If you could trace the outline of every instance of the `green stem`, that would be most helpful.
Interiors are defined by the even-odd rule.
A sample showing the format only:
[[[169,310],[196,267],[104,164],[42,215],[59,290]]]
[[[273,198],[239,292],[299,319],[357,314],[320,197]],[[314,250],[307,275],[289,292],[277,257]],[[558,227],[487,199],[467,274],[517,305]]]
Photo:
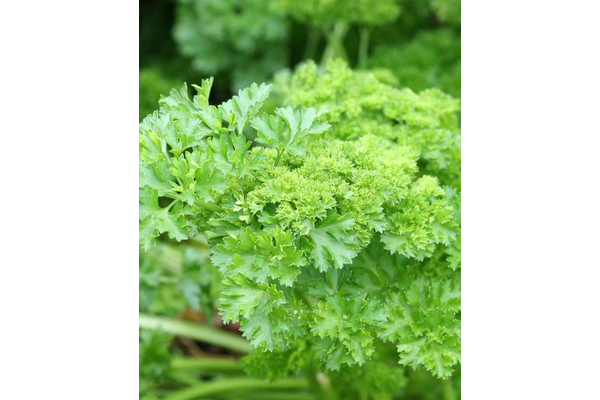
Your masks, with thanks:
[[[252,349],[250,343],[243,338],[230,332],[213,328],[206,325],[164,317],[141,314],[139,316],[139,327],[141,328],[158,330],[178,336],[186,337],[243,353],[249,353]]]
[[[161,144],[161,151],[165,157],[170,164],[171,158],[167,149],[167,145],[166,141],[163,140]]]
[[[338,22],[330,33],[326,35],[327,37],[327,45],[324,51],[323,56],[321,62],[324,66],[330,59],[337,57],[346,58],[346,55],[343,42],[348,30],[348,25],[344,22]]]
[[[277,149],[277,158],[276,158],[274,166],[278,166],[279,163],[284,151],[284,149]]]
[[[181,383],[183,383],[190,386],[197,385],[201,383],[199,380],[191,376],[180,373],[174,373],[170,375],[177,381]]]
[[[347,31],[348,30],[344,31],[343,35],[339,36],[335,43],[336,43],[336,57],[340,58],[348,62],[348,58],[346,50],[344,44],[344,39],[346,35]]]
[[[173,359],[171,365],[174,370],[183,371],[192,371],[196,372],[203,371],[211,371],[209,372],[217,371],[222,372],[241,371],[241,365],[237,360],[229,358],[207,358],[205,357],[197,358],[178,357]]]
[[[358,66],[360,67],[364,67],[368,58],[368,54],[369,42],[370,32],[368,27],[362,26],[359,30],[359,43]]]
[[[308,33],[307,42],[304,54],[304,59],[315,59],[316,52],[320,37],[320,33],[318,29],[313,26],[311,26]]]
[[[220,207],[214,204],[204,202],[196,200],[199,205],[204,208],[210,211],[220,211],[221,209]]]
[[[446,400],[456,400],[456,396],[452,385],[452,381],[449,379],[442,381],[442,385],[443,399]]]
[[[166,207],[165,207],[163,212],[167,212],[168,213],[173,206],[178,202],[181,200],[178,198],[176,199],[175,199]]]
[[[258,391],[256,392],[248,393],[244,393],[240,395],[234,395],[226,397],[229,400],[316,400],[315,395],[309,392],[302,392],[296,391],[286,392],[274,391],[270,392]]]
[[[259,380],[251,378],[241,377],[208,382],[172,393],[164,398],[164,400],[190,400],[235,391],[242,391],[271,389],[275,390],[280,389],[309,389],[309,381],[303,378],[285,378],[275,382],[271,382],[264,380]]]

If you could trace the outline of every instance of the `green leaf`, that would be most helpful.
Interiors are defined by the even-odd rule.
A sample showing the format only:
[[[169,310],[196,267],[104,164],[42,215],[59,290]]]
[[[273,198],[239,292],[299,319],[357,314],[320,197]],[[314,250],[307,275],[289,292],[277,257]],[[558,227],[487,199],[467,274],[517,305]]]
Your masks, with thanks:
[[[183,118],[196,113],[198,110],[197,106],[192,101],[189,97],[187,84],[184,83],[180,90],[172,89],[169,96],[161,96],[159,103],[162,111],[166,112],[178,119]]]
[[[287,302],[283,292],[277,289],[275,285],[267,284],[258,284],[248,279],[239,273],[238,275],[232,278],[226,278],[223,282],[223,288],[219,313],[225,323],[232,322],[240,322],[240,329],[253,346],[270,351],[276,348],[285,348],[289,340],[302,335],[303,331],[294,320],[287,306]]]
[[[260,379],[266,379],[272,382],[298,372],[311,365],[313,354],[306,340],[299,339],[291,344],[289,349],[283,350],[275,350],[271,352],[265,352],[255,351],[244,357],[241,361],[244,371],[251,376]]]
[[[213,202],[215,199],[214,194],[223,194],[227,188],[227,183],[223,174],[207,159],[203,159],[200,165],[195,171],[195,194],[201,199],[206,202]]]
[[[448,257],[447,259],[449,264],[449,267],[454,270],[461,268],[461,235],[459,234],[457,238],[446,250]]]
[[[195,96],[194,101],[198,108],[209,107],[209,98],[211,89],[214,81],[213,76],[207,79],[203,79],[200,86],[192,84],[192,87],[197,90],[197,95]]]
[[[302,251],[296,248],[291,232],[278,229],[268,232],[256,232],[246,228],[222,240],[224,241],[213,250],[212,259],[214,263],[220,267],[224,273],[234,274],[240,273],[260,283],[269,283],[269,278],[285,286],[292,286],[300,272],[300,267],[307,263]]]
[[[230,100],[220,105],[225,120],[229,123],[230,127],[234,127],[238,134],[242,134],[248,119],[258,113],[264,102],[269,95],[272,87],[263,83],[259,86],[254,82],[250,87],[239,91],[237,96],[233,96]]]
[[[225,174],[230,174],[242,178],[250,174],[253,170],[257,169],[262,155],[261,153],[250,155],[249,151],[251,144],[244,136],[233,133],[223,133],[217,137],[213,137],[207,142],[216,167]]]
[[[165,160],[150,164],[140,164],[139,170],[140,174],[140,187],[148,187],[153,189],[157,192],[158,196],[164,196],[168,194],[175,194],[172,184],[172,177],[169,171],[169,165]]]
[[[281,150],[287,150],[294,155],[300,155],[305,153],[305,143],[308,135],[320,134],[326,131],[330,127],[329,123],[318,119],[328,111],[324,109],[319,111],[314,108],[309,108],[306,110],[294,110],[290,107],[280,108],[275,110],[275,116],[265,115],[255,117],[251,120],[251,124],[257,131],[257,142],[275,147]]]
[[[327,218],[315,225],[315,229],[310,231],[309,236],[312,247],[312,251],[310,257],[314,262],[315,266],[319,271],[324,272],[334,268],[342,268],[345,264],[349,264],[357,254],[359,249],[356,237],[352,232],[354,224],[354,219],[347,217],[341,217],[332,211],[328,213]]]
[[[438,245],[449,245],[456,237],[458,229],[452,209],[445,200],[445,193],[434,177],[425,176],[415,182],[406,197],[400,204],[396,212],[389,217],[390,224],[389,228],[382,236],[382,240],[389,251],[420,260],[432,255]]]
[[[166,232],[170,238],[180,241],[187,239],[188,228],[187,223],[183,215],[178,215],[178,207],[171,205],[164,208],[160,207],[158,201],[158,194],[156,190],[148,189],[140,192],[140,208],[139,213],[140,223],[139,227],[140,231],[139,235],[140,241],[140,245],[146,250],[150,249],[154,244],[156,238],[161,234]]]
[[[369,332],[371,327],[375,327],[387,320],[387,315],[386,311],[377,300],[369,299],[365,296],[358,296],[351,299],[342,298],[338,293],[317,304],[311,331],[321,339],[329,339],[318,347],[320,356],[327,364],[329,368],[339,369],[342,364],[357,364],[361,365],[369,359],[375,350],[373,343],[374,335]]]
[[[420,365],[424,366],[430,371],[440,378],[447,378],[452,372],[452,367],[460,362],[460,284],[450,281],[427,281],[422,277],[415,280],[403,291],[391,292],[385,306],[390,317],[388,321],[381,326],[380,337],[384,340],[396,343],[400,358],[398,363],[416,368]]]

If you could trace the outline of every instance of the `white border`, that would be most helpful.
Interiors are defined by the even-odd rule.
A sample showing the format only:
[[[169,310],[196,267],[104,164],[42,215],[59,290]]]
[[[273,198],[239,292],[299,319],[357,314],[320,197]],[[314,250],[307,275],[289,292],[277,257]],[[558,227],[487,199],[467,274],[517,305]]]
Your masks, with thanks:
[[[600,398],[598,383],[600,351],[598,326],[600,321],[599,259],[596,255],[600,241],[599,185],[600,43],[599,4],[591,1],[514,1],[490,2],[462,0],[462,152],[463,156],[462,237],[463,262],[462,279],[462,390],[463,400],[526,399],[583,399]]]
[[[0,294],[1,319],[0,323],[1,397],[5,399],[136,399],[138,390],[137,264],[137,166],[138,82],[138,3],[112,0],[103,2],[51,1],[4,2],[0,7],[1,101],[0,156],[2,227]]]

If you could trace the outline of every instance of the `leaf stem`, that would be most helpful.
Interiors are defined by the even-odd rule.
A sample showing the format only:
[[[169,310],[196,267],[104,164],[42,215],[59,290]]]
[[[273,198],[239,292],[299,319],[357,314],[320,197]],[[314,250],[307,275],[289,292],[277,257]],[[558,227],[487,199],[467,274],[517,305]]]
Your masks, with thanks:
[[[364,67],[368,58],[368,54],[369,42],[370,32],[368,27],[362,26],[359,30],[359,41],[358,64],[359,67]]]
[[[443,399],[446,400],[456,400],[454,389],[452,385],[452,381],[449,379],[442,381],[442,387]]]
[[[330,33],[326,34],[327,38],[327,44],[322,57],[321,64],[324,65],[331,59],[335,57],[347,58],[345,53],[344,44],[344,40],[348,30],[348,25],[344,22],[338,22]]]
[[[278,165],[283,154],[285,150],[281,148],[278,148],[277,151],[277,158],[276,158],[274,166],[278,166]]]
[[[309,392],[291,391],[286,392],[284,391],[273,391],[269,392],[263,391],[256,391],[256,392],[237,394],[232,396],[227,400],[317,400],[314,394]]]
[[[192,371],[196,372],[201,371],[210,371],[212,372],[217,371],[222,372],[237,371],[241,371],[241,365],[237,360],[230,358],[224,358],[220,357],[216,358],[200,357],[196,358],[182,357],[177,357],[172,360],[171,366],[174,370],[183,371]]]
[[[206,325],[186,321],[178,320],[173,318],[156,316],[144,314],[139,314],[139,327],[149,329],[158,330],[178,336],[186,337],[225,348],[243,353],[248,353],[253,349],[248,341],[241,337],[232,333],[226,331],[213,328]]]
[[[173,201],[167,205],[168,206],[164,208],[164,212],[169,212],[178,201],[179,203],[180,199],[178,197],[177,199],[173,199]]]
[[[308,33],[307,42],[304,54],[304,59],[314,59],[315,57],[318,44],[319,44],[320,34],[319,30],[313,26],[310,26]]]
[[[309,389],[309,383],[307,379],[303,378],[285,378],[275,382],[271,382],[264,380],[259,380],[251,378],[242,377],[236,378],[217,380],[210,382],[204,383],[175,392],[165,397],[164,400],[190,400],[223,393],[237,391],[244,391],[270,389]]]
[[[181,373],[173,373],[171,376],[176,380],[187,385],[196,385],[200,383],[201,382],[197,379],[191,376],[186,375]]]
[[[196,202],[204,208],[210,211],[217,212],[221,210],[222,209],[218,206],[214,204],[208,203],[201,201],[196,200],[198,201]]]

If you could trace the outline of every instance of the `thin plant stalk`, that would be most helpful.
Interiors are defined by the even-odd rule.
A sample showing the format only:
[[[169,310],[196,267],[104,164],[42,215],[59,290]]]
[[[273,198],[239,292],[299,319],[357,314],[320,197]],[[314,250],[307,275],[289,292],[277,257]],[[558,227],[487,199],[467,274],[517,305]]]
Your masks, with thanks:
[[[311,26],[308,33],[307,42],[305,49],[304,55],[304,59],[314,59],[316,56],[317,49],[320,39],[320,35],[321,37],[320,31],[316,28]]]
[[[206,357],[189,358],[187,357],[177,357],[172,360],[171,365],[173,370],[182,371],[205,372],[203,371],[234,372],[241,371],[241,364],[236,360],[231,358],[217,357],[212,358]]]
[[[368,59],[369,43],[370,35],[370,31],[368,27],[362,26],[359,30],[359,41],[358,64],[359,67],[364,67]]]
[[[144,314],[139,314],[139,328],[158,330],[178,336],[186,337],[232,350],[242,353],[248,353],[252,351],[252,347],[248,341],[240,336],[202,324],[186,321],[178,320],[173,318],[156,316]]]
[[[308,389],[310,384],[307,379],[298,377],[294,378],[286,378],[273,382],[243,377],[233,378],[213,381],[197,385],[181,390],[175,392],[165,397],[164,400],[189,400],[203,398],[209,396],[238,391],[269,390],[267,389],[279,390]]]
[[[344,46],[344,40],[348,31],[348,27],[347,23],[343,22],[337,22],[332,31],[327,34],[327,45],[324,51],[323,56],[321,62],[324,66],[331,58],[340,57],[344,59],[348,59],[346,53]]]

